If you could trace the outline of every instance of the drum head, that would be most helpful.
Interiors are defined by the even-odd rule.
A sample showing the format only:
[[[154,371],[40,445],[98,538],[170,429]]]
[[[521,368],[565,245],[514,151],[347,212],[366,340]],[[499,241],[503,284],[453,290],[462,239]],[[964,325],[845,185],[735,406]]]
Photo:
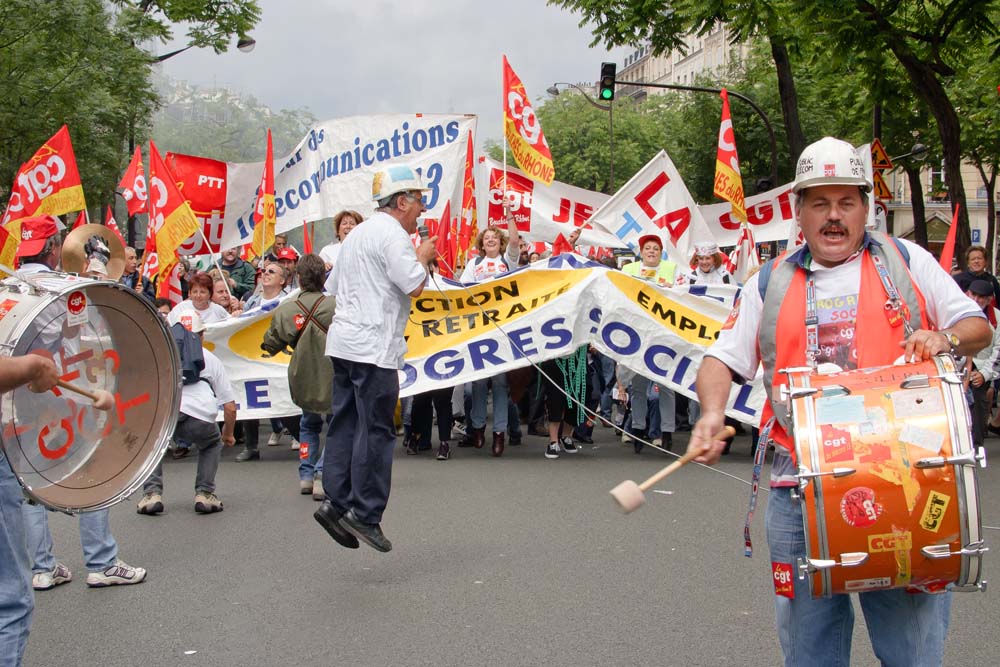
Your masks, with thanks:
[[[175,426],[180,398],[179,358],[173,338],[151,303],[120,284],[48,273],[28,277],[34,288],[0,296],[17,303],[0,322],[0,342],[12,347],[13,356],[34,352],[53,357],[65,381],[91,391],[106,390],[114,396],[115,406],[107,412],[96,410],[88,398],[62,388],[37,395],[24,386],[2,396],[2,443],[10,465],[31,498],[51,508],[66,511],[91,511],[107,508],[137,490],[159,462]]]

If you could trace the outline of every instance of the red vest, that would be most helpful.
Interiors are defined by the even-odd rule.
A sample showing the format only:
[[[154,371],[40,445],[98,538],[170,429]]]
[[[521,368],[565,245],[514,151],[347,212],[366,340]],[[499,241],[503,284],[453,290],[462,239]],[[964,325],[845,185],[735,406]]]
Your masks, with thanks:
[[[887,295],[868,250],[864,250],[861,262],[861,273],[855,329],[857,368],[869,368],[892,364],[903,352],[900,342],[906,338],[902,321],[896,327],[890,324],[885,307]],[[807,366],[805,321],[806,315],[806,270],[799,268],[794,274],[781,303],[776,331],[776,350],[774,366],[763,371],[771,377],[771,384],[775,389],[785,382],[785,378],[779,371],[786,368]],[[772,440],[790,451],[794,459],[794,440],[785,430],[780,422],[776,422],[771,434]],[[926,316],[925,300],[907,269],[915,293],[920,314],[920,329],[929,328]],[[766,423],[774,414],[770,401],[781,398],[769,396],[762,411],[761,424]],[[898,252],[893,243],[888,242],[886,252]],[[768,291],[779,286],[768,283]],[[785,261],[785,253],[775,261]]]

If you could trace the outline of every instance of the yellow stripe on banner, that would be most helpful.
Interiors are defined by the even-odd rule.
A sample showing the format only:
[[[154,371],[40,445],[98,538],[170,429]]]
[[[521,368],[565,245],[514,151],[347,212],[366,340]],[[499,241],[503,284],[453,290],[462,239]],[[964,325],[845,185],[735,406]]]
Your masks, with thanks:
[[[19,219],[6,224],[5,229],[9,234],[0,252],[0,262],[8,267],[14,268],[16,256],[16,252],[20,242],[21,232],[21,223]],[[0,271],[0,276],[7,277],[6,273]]]
[[[425,290],[420,296],[411,300],[410,320],[405,331],[409,357],[416,358],[424,357],[442,349],[452,348],[493,330],[493,323],[503,325],[514,321],[559,296],[590,277],[592,270],[588,269],[525,272],[470,286],[467,291],[463,289],[440,291]]]
[[[714,187],[714,194],[732,203],[733,214],[743,222],[747,222],[743,184],[740,176],[729,165],[717,160]]]
[[[34,214],[35,215],[61,215],[70,212],[84,210],[86,206],[82,185],[78,185],[60,190],[44,198],[40,203]]]
[[[608,271],[607,276],[611,283],[646,312],[649,316],[676,335],[690,343],[705,346],[715,341],[722,326],[722,322],[684,306],[677,302],[648,282],[618,272]]]
[[[164,221],[161,227],[156,233],[156,242],[158,254],[162,253],[173,258],[177,248],[193,234],[197,231],[199,223],[185,203],[175,209]]]
[[[532,179],[551,186],[555,173],[552,160],[542,155],[526,140],[519,133],[513,120],[508,117],[505,121],[505,134],[513,156],[520,169]]]

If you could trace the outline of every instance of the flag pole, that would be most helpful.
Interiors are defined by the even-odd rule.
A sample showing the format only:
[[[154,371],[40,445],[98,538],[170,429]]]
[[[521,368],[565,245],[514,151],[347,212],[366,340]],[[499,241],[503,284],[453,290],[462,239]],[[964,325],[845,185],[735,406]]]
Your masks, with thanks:
[[[225,278],[218,256],[214,252],[211,245],[208,240],[203,231],[202,225],[198,225],[198,231],[201,237],[209,251],[211,259],[219,271],[220,277]],[[233,295],[228,284],[228,280],[223,280],[230,298],[233,298]]]

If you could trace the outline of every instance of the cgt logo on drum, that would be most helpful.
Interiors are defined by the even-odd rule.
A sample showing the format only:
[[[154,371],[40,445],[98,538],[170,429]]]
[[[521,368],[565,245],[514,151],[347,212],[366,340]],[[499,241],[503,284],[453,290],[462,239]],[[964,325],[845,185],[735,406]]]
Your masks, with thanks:
[[[79,315],[86,308],[87,302],[86,297],[82,291],[75,291],[68,296],[67,303],[70,314],[75,315]]]
[[[909,551],[912,547],[912,535],[910,531],[900,531],[892,533],[870,535],[868,538],[869,553],[880,553],[898,551]]]
[[[931,491],[925,506],[920,522],[921,527],[928,531],[937,533],[941,526],[942,520],[950,502],[950,496],[935,491]]]
[[[873,525],[881,515],[883,511],[883,506],[875,501],[875,493],[872,489],[865,487],[855,487],[844,494],[840,504],[842,518],[847,524],[853,527],[867,527]]]

